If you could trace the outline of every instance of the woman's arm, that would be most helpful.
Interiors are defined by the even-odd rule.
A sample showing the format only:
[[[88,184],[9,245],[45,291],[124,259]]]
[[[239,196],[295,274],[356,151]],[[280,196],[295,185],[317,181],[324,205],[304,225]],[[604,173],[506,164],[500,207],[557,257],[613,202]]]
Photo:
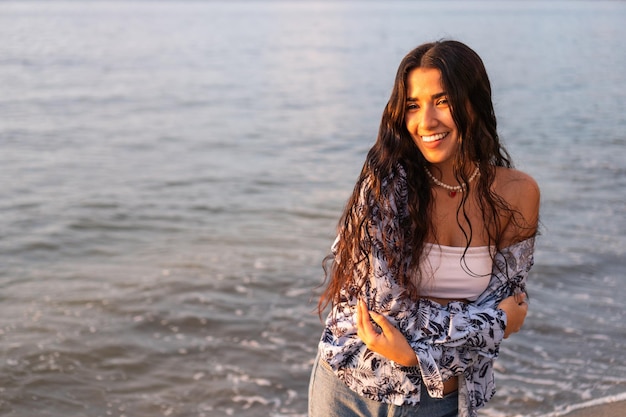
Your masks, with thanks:
[[[369,349],[403,366],[408,367],[416,366],[418,362],[416,354],[404,335],[381,314],[374,311],[369,311],[365,303],[360,299],[357,306],[357,335]],[[508,338],[512,334],[520,331],[528,311],[528,306],[525,293],[521,293],[507,297],[499,303],[497,308],[506,314],[506,327],[502,329],[504,338]],[[482,311],[483,316],[490,311]],[[372,321],[379,327],[375,327]]]

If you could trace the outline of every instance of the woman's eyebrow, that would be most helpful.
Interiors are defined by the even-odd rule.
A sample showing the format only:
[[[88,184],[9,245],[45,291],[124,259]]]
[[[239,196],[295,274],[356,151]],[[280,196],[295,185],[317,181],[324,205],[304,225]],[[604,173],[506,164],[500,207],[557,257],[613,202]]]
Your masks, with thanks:
[[[444,91],[444,92],[437,93],[431,96],[431,100],[435,100],[442,97],[447,96],[447,92]],[[406,101],[409,102],[414,102],[419,100],[416,98],[411,97],[407,97]]]

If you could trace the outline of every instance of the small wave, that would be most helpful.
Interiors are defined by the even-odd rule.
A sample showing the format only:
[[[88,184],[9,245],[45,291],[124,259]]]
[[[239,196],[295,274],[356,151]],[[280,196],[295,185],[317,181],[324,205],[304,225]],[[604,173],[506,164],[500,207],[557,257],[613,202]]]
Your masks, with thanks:
[[[597,406],[615,403],[623,401],[626,401],[626,391],[624,393],[613,395],[592,400],[577,404],[569,405],[551,413],[542,415],[539,417],[559,417],[564,416],[574,411],[584,409],[595,407]]]
[[[79,203],[80,208],[102,210],[114,209],[118,209],[121,207],[119,203],[114,202],[102,201],[83,201]]]
[[[205,213],[214,214],[218,214],[227,212],[226,208],[222,207],[212,206],[204,204],[199,204],[195,205],[191,205],[190,210]]]
[[[60,245],[53,243],[42,241],[37,241],[35,242],[31,242],[27,243],[22,246],[15,249],[14,253],[27,253],[43,251],[57,251],[60,249]]]

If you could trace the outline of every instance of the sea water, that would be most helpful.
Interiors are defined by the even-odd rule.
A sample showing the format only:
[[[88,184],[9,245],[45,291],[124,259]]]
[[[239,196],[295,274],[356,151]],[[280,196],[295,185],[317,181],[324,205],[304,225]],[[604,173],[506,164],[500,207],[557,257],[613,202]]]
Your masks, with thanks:
[[[517,165],[537,179],[542,189],[541,235],[537,240],[536,263],[529,279],[531,306],[523,331],[504,342],[496,364],[498,391],[483,416],[542,416],[578,404],[622,398],[626,391],[625,264],[626,248],[626,52],[626,2],[520,2],[140,1],[0,2],[0,416],[306,416],[308,378],[322,326],[314,310],[323,276],[321,262],[333,240],[335,226],[377,130],[399,61],[412,47],[427,41],[452,37],[470,45],[482,56],[491,78],[500,132]]]

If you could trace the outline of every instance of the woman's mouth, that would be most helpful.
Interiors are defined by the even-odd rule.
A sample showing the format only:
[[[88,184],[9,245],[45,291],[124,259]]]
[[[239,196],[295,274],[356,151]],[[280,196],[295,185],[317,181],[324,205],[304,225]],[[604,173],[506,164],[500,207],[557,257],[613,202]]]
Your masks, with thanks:
[[[446,137],[447,136],[449,132],[444,132],[446,133],[440,133],[432,135],[425,136],[421,136],[422,141],[428,143],[430,143],[438,141]]]

